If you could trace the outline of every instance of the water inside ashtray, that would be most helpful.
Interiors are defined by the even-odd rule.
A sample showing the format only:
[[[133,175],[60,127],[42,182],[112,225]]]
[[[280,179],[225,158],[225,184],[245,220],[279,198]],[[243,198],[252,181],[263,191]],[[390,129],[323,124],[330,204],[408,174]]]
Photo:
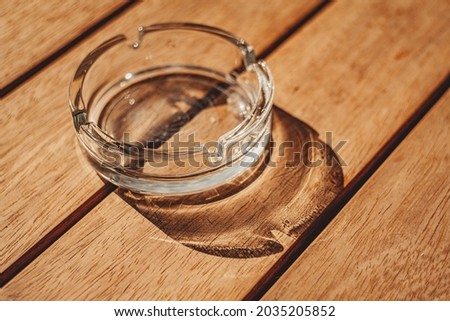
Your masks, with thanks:
[[[253,96],[246,87],[238,83],[231,77],[220,76],[214,71],[209,72],[167,71],[159,70],[145,71],[133,74],[126,74],[124,78],[109,88],[89,106],[88,119],[117,140],[131,142],[140,142],[146,147],[157,148],[163,143],[178,136],[179,141],[195,141],[203,145],[209,142],[216,142],[220,136],[239,125],[251,112]]]

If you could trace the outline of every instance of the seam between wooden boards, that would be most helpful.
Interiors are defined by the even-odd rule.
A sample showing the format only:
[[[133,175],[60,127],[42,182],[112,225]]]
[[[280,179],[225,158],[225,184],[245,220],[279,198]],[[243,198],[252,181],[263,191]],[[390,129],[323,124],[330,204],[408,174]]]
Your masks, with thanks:
[[[0,275],[0,288],[4,286],[40,255],[44,252],[63,235],[75,225],[88,213],[94,208],[111,193],[117,188],[114,184],[107,183],[91,196],[69,215],[53,228],[44,236],[14,262],[3,271]]]
[[[85,201],[76,209],[38,241],[0,274],[0,289],[9,282],[61,237],[80,221],[84,217],[111,193],[115,191],[117,187],[113,184],[107,183]],[[126,4],[76,38],[40,63],[16,79],[0,91],[0,97],[10,93],[27,80],[41,71],[53,61],[59,58],[75,46],[84,39],[88,37],[98,29],[123,13],[137,2],[133,1]],[[264,59],[271,54],[295,33],[308,23],[328,6],[331,2],[327,1],[323,1],[311,9],[309,13],[302,17],[263,50],[261,54],[257,55],[257,59]],[[5,93],[2,92],[21,77],[24,77],[21,81],[12,87]]]
[[[244,296],[243,300],[260,300],[265,294],[300,256],[338,214],[341,210],[353,197],[389,156],[439,100],[444,94],[450,86],[450,72],[447,75],[423,102],[419,106],[416,110],[378,151],[368,163],[349,183],[342,191],[319,216],[305,231],[282,255],[274,265],[263,275],[252,289]]]
[[[69,41],[61,47],[37,63],[32,67],[21,74],[2,88],[0,90],[0,99],[11,93],[21,86],[24,83],[42,71],[54,61],[58,59],[73,48],[78,44],[98,30],[100,28],[111,22],[133,6],[139,2],[133,1],[129,1],[124,4],[106,16],[73,39]]]
[[[259,59],[265,59],[275,51],[283,43],[295,33],[301,29],[305,25],[309,22],[327,7],[332,2],[328,1],[324,1],[312,9],[309,13],[300,19],[283,34],[265,49],[256,57]]]

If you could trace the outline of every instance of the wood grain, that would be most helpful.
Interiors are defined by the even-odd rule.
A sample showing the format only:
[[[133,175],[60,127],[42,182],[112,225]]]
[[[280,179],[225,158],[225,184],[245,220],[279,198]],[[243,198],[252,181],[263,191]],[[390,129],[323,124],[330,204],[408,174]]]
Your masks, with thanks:
[[[1,126],[0,161],[1,182],[0,189],[2,214],[0,224],[1,229],[0,270],[5,269],[44,235],[86,200],[103,185],[94,172],[80,157],[68,106],[66,93],[69,82],[78,65],[87,53],[107,39],[124,31],[128,31],[134,35],[138,26],[154,22],[187,20],[195,22],[221,26],[238,34],[248,36],[250,42],[254,43],[257,51],[267,47],[292,25],[314,7],[315,2],[266,2],[264,8],[260,6],[261,1],[247,1],[237,2],[219,1],[212,4],[208,1],[203,5],[197,1],[195,5],[190,1],[154,1],[139,4],[106,28],[102,29],[67,55],[57,61],[45,71],[25,84],[17,91],[2,100]],[[269,19],[272,11],[277,11],[276,28],[273,19]],[[243,19],[251,15],[254,19]]]
[[[401,144],[352,200],[346,206],[337,217],[287,271],[263,298],[267,300],[450,300],[450,215],[450,177],[447,172],[450,159],[450,143],[448,139],[450,132],[450,90],[447,93]]]
[[[21,75],[81,34],[97,22],[122,6],[123,2],[110,0],[106,1],[79,1],[75,0],[65,1],[22,1],[3,1],[0,13],[0,24],[1,28],[0,41],[2,48],[0,52],[0,61],[2,62],[0,84],[1,89]]]
[[[312,125],[323,135],[327,131],[333,132],[335,146],[338,140],[349,140],[339,153],[348,165],[343,169],[347,181],[351,180],[391,136],[416,109],[446,75],[450,67],[449,54],[450,33],[449,22],[445,14],[449,6],[446,2],[388,1],[366,2],[335,2],[278,50],[269,59],[277,84],[277,102],[286,110]],[[126,206],[114,195],[105,200],[97,209],[5,287],[2,294],[5,298],[46,299],[50,298],[81,299],[238,299],[243,297],[276,260],[279,254],[249,259],[222,258],[187,249],[147,223],[136,211]],[[285,247],[292,243],[293,239],[280,232],[274,231]],[[289,204],[288,212],[295,213],[303,204],[296,202]],[[245,213],[235,206],[234,213],[245,217]],[[317,212],[322,212],[324,204],[318,204]],[[286,179],[284,185],[289,185],[292,180]]]

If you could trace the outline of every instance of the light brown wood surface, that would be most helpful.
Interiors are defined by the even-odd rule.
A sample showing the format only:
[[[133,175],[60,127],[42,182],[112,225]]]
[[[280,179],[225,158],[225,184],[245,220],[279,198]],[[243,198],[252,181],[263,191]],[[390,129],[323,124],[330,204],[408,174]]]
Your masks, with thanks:
[[[1,89],[22,74],[81,34],[94,24],[110,14],[125,3],[111,0],[103,1],[41,1],[35,0],[29,1],[21,0],[19,1],[3,1],[0,10],[0,42],[1,46],[0,55],[0,61],[2,62],[0,84]]]
[[[409,135],[330,224],[265,295],[265,300],[450,300],[450,179],[448,168],[450,161],[450,90],[446,94]]]
[[[276,80],[277,88],[276,101],[281,107],[312,126],[323,136],[325,131],[333,131],[334,145],[340,140],[349,140],[339,153],[348,165],[343,168],[346,182],[352,179],[417,108],[446,75],[450,67],[449,57],[450,27],[445,12],[449,7],[447,2],[391,1],[366,2],[335,2],[290,39],[268,59]],[[237,259],[217,257],[189,249],[167,237],[115,195],[111,195],[45,253],[2,289],[2,296],[8,298],[43,299],[238,299],[243,297],[276,260],[279,254],[258,258]],[[294,241],[283,233],[275,232],[276,236],[286,248]],[[295,201],[286,205],[288,212],[295,213],[301,204]],[[322,212],[324,204],[319,204],[316,212]],[[231,209],[239,216],[238,207]],[[274,210],[274,215],[287,212]],[[298,200],[299,194],[291,200]]]
[[[138,4],[106,28],[100,30],[91,38],[87,39],[80,45],[22,86],[20,90],[9,95],[1,101],[2,108],[0,133],[3,138],[0,144],[0,169],[2,182],[0,186],[1,203],[0,232],[1,243],[0,254],[0,272],[5,269],[52,228],[79,206],[103,185],[93,170],[81,159],[67,101],[67,89],[71,78],[82,59],[92,50],[102,42],[122,32],[130,33],[134,37],[138,26],[157,22],[186,20],[218,26],[246,37],[260,53],[298,20],[308,13],[318,3],[307,1],[294,3],[289,1],[276,2],[266,1],[263,8],[260,1],[243,1],[239,2],[219,1],[212,4],[207,0],[208,5],[202,2],[180,1],[152,1]],[[278,13],[275,18],[270,18],[273,11]],[[253,19],[243,19],[249,16]]]

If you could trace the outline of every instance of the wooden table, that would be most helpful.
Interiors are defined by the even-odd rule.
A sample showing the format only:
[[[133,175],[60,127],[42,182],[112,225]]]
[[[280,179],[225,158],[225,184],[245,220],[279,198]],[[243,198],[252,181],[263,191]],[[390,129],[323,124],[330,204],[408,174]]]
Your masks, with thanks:
[[[29,1],[9,2],[0,9],[1,77],[1,133],[0,300],[230,300],[253,299],[276,300],[450,300],[450,144],[448,138],[450,134],[450,2],[445,0],[341,1],[336,2],[247,0],[191,1],[176,0],[127,3],[108,1]],[[274,134],[280,140],[296,135],[295,126],[306,126],[314,138],[323,141],[332,132],[333,142],[327,141],[340,157],[342,168],[312,170],[310,180],[301,186],[294,172],[281,172],[279,187],[264,193],[260,182],[276,172],[265,171],[260,178],[242,191],[212,205],[192,208],[187,218],[181,213],[180,223],[215,214],[211,227],[221,245],[230,244],[231,252],[216,246],[210,254],[195,245],[195,240],[178,239],[145,215],[113,185],[103,183],[80,158],[66,96],[67,88],[74,71],[84,56],[103,41],[121,32],[134,32],[138,26],[167,21],[189,21],[217,26],[245,38],[272,69],[276,84]],[[241,239],[251,232],[247,243]]]

